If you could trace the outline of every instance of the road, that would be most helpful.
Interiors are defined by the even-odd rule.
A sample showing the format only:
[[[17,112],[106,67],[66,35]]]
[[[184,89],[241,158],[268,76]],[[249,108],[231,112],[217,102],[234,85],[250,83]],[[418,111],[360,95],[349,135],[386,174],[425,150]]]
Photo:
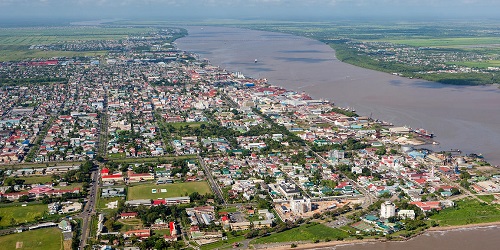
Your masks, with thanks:
[[[357,183],[346,176],[342,174],[342,177],[346,178],[355,188],[356,189],[362,193],[366,200],[362,203],[362,208],[366,208],[375,202],[378,199],[375,196],[363,187],[357,184]],[[305,153],[311,151],[315,154],[316,158],[320,160],[320,162],[321,162],[328,165],[328,166],[332,166],[332,165],[329,161],[325,160],[322,156],[315,152],[311,150],[309,146],[304,146]]]
[[[199,161],[199,162],[208,178],[210,185],[215,194],[220,200],[224,206],[227,204],[226,200],[225,200],[219,185],[217,183],[214,179],[211,172],[206,165],[203,159],[199,154],[197,157]]]
[[[81,235],[79,249],[84,249],[87,244],[87,242],[90,232],[90,223],[92,215],[95,214],[95,211],[97,199],[97,195],[99,183],[98,179],[99,177],[98,170],[97,166],[92,169],[91,175],[90,190],[88,196],[88,201],[85,205],[82,213],[80,213],[79,217],[82,218],[83,224],[82,222]]]

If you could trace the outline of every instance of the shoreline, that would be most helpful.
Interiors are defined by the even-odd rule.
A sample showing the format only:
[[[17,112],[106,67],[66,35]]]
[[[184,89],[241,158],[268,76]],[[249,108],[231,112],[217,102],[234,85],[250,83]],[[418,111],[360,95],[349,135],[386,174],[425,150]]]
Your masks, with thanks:
[[[258,249],[283,250],[288,249],[300,249],[304,250],[311,249],[320,249],[341,246],[353,245],[371,243],[381,243],[400,242],[404,242],[412,240],[426,233],[439,232],[443,232],[456,231],[466,229],[476,229],[495,226],[500,226],[500,221],[497,222],[479,223],[453,226],[433,227],[426,229],[419,233],[408,238],[400,240],[395,239],[393,240],[388,240],[384,238],[380,239],[371,239],[335,241],[314,243],[305,243],[303,244],[295,242],[282,243],[282,246],[272,247],[273,246],[267,247],[255,248]],[[296,248],[291,248],[292,243],[298,244]],[[268,243],[271,244],[280,244],[278,243]],[[264,244],[261,245],[264,246]]]

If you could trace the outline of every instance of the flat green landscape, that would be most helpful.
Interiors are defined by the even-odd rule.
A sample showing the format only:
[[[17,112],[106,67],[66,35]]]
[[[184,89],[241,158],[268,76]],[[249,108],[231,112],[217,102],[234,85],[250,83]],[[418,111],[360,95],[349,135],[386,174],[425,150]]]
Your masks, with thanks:
[[[31,222],[35,221],[35,217],[42,217],[43,214],[48,211],[48,207],[46,204],[28,205],[24,207],[19,204],[14,205],[16,206],[0,207],[0,215],[1,219],[0,222],[0,226],[11,226],[14,218],[15,224],[22,223]]]
[[[129,27],[85,27],[67,26],[69,27],[49,28],[0,28],[0,61],[14,61],[35,58],[70,57],[81,56],[101,56],[107,54],[107,51],[59,51],[51,50],[47,51],[39,50],[29,50],[30,45],[42,45],[53,44],[63,42],[87,41],[92,40],[96,41],[109,40],[115,40],[127,38],[128,36],[145,35],[154,29],[142,27],[137,28]]]
[[[175,122],[173,123],[166,123],[170,125],[171,125],[175,128],[178,129],[187,125],[188,126],[192,128],[196,128],[201,126],[203,124],[207,125],[209,123],[207,122]]]
[[[207,182],[203,181],[204,182],[192,182],[178,183],[158,185],[154,184],[138,184],[134,186],[129,187],[128,190],[127,200],[148,199],[168,198],[175,197],[185,196],[187,192],[188,195],[194,192],[198,192],[200,194],[208,194],[212,192]],[[161,192],[162,189],[166,189],[167,192]],[[156,193],[151,192],[155,188]]]
[[[43,183],[51,182],[52,180],[52,176],[48,175],[44,176],[40,176],[24,177],[23,177],[19,179],[25,180],[24,184],[36,184],[40,183],[45,184]]]
[[[278,233],[265,237],[256,239],[251,242],[253,244],[261,244],[283,242],[305,241],[326,240],[326,239],[335,240],[338,238],[345,238],[349,237],[349,233],[342,230],[338,229],[331,228],[321,224],[308,224],[282,232]]]
[[[497,37],[474,37],[472,38],[466,37],[448,38],[445,37],[441,38],[420,38],[398,39],[382,39],[383,41],[390,42],[396,44],[402,44],[419,47],[429,47],[452,48],[462,48],[465,46],[480,45],[484,45],[499,44],[499,41]]]
[[[481,203],[476,200],[466,199],[464,200],[455,201],[456,206],[454,207],[445,209],[436,214],[431,216],[430,219],[437,221],[439,224],[439,226],[454,226],[472,224],[493,222],[500,221],[500,205],[494,204]]]
[[[112,159],[108,159],[111,161],[117,163],[145,163],[152,162],[169,161],[177,160],[190,159],[195,159],[197,155],[183,155],[179,156],[166,156],[158,157],[138,158],[130,158]]]
[[[46,228],[48,229],[43,229],[28,231],[22,233],[12,234],[0,237],[0,243],[1,249],[19,249],[42,250],[58,250],[63,248],[63,240],[61,231],[57,228]]]

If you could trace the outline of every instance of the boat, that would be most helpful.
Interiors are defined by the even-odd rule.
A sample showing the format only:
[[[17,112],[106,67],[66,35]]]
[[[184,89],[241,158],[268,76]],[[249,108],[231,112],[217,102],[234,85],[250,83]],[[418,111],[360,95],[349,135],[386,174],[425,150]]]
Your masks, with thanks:
[[[259,60],[255,59],[254,63],[257,63],[258,61]]]
[[[428,138],[433,138],[434,136],[434,134],[432,133],[430,133],[424,129],[420,128],[416,129],[414,131],[417,135]]]

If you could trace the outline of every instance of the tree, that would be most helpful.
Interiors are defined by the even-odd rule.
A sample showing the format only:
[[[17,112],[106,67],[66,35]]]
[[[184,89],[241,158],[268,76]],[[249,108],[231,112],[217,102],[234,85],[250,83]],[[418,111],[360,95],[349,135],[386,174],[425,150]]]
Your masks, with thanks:
[[[30,198],[29,197],[28,195],[24,195],[19,198],[19,202],[28,202]]]
[[[452,195],[459,195],[461,193],[459,189],[455,188],[451,188],[451,191]]]

